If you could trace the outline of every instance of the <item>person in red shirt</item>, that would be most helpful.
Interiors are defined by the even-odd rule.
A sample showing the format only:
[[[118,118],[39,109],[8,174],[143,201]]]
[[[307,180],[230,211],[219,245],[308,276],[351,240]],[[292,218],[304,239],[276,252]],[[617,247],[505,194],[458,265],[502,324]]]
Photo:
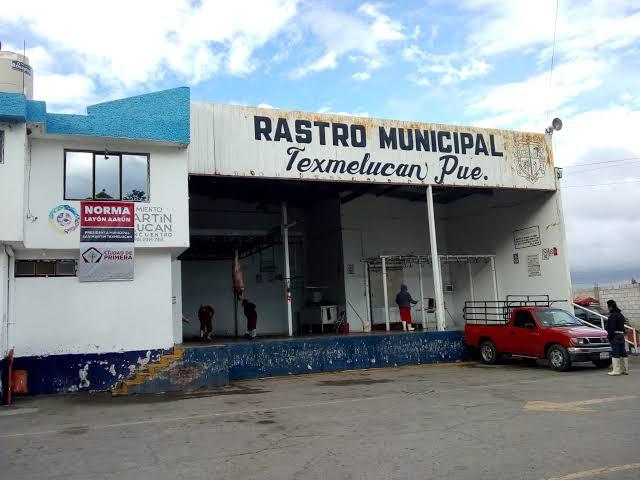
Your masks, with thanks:
[[[400,311],[400,315],[403,326],[403,330],[413,331],[411,315],[411,309],[412,305],[419,303],[413,299],[411,295],[408,291],[408,287],[402,283],[400,292],[396,295],[396,302],[398,306]]]

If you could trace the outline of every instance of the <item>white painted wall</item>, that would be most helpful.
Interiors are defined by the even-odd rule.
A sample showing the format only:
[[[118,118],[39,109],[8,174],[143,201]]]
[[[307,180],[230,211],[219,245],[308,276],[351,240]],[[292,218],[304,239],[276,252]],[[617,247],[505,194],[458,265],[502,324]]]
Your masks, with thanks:
[[[448,266],[450,273],[450,283],[454,289],[453,294],[445,294],[445,303],[447,311],[445,313],[447,329],[460,329],[464,328],[463,309],[466,301],[472,300],[471,295],[469,268],[467,263],[449,263]],[[471,264],[474,295],[475,300],[494,300],[493,276],[490,262],[486,259],[479,259]],[[487,253],[478,253],[483,255]]]
[[[366,257],[378,257],[382,255],[430,255],[430,245],[427,227],[427,211],[426,202],[415,202],[371,195],[365,195],[343,205],[341,210],[342,214],[343,244],[345,280],[345,296],[351,305],[347,304],[347,316],[351,331],[362,331],[362,325],[358,315],[363,319],[367,319],[365,285],[365,267],[361,260]],[[388,289],[391,321],[400,321],[395,299],[400,283],[405,283],[414,298],[419,299],[420,295],[418,267],[414,268],[389,272],[390,285]],[[381,274],[371,273],[372,311],[374,323],[385,323],[381,281]],[[444,229],[440,225],[440,218],[445,210],[441,205],[436,205],[436,217],[438,246],[440,253],[447,253],[447,241]],[[433,277],[431,267],[426,265],[423,269],[424,298],[434,297]],[[414,322],[422,322],[421,313],[418,304],[412,314]],[[449,269],[443,265],[442,274],[444,283],[449,282]],[[354,268],[354,274],[347,274],[350,263]]]
[[[97,150],[105,149],[105,143],[88,140],[80,142],[46,139],[32,139],[31,148],[31,178],[28,190],[28,200],[32,214],[38,219],[34,221],[25,221],[25,248],[73,249],[79,246],[79,228],[68,234],[59,231],[49,224],[48,216],[51,209],[60,204],[69,204],[79,211],[79,202],[65,201],[63,188],[64,166],[64,157],[63,150],[67,148]],[[172,214],[173,236],[169,239],[160,243],[136,242],[136,247],[174,248],[174,256],[189,246],[187,153],[185,149],[174,147],[159,147],[141,143],[107,141],[106,147],[111,151],[121,151],[150,153],[150,203],[141,203],[140,205],[160,206]]]
[[[0,130],[4,130],[4,162],[0,164],[0,205],[3,205],[0,209],[0,241],[13,242],[18,242],[23,240],[24,188],[25,182],[26,130],[25,123],[21,125],[0,123]]]
[[[1,219],[7,225],[20,225],[20,236],[9,234],[14,239],[22,239],[23,215],[29,210],[33,218],[24,220],[24,243],[16,248],[16,258],[79,258],[79,228],[66,234],[53,227],[47,218],[51,209],[60,204],[69,204],[79,212],[79,202],[64,201],[64,148],[150,153],[150,202],[137,205],[162,207],[164,211],[172,215],[172,236],[160,242],[136,241],[135,279],[131,282],[80,283],[77,277],[41,278],[17,278],[15,282],[15,327],[13,336],[17,356],[75,353],[94,353],[171,347],[176,337],[181,342],[180,268],[171,261],[189,245],[187,154],[184,148],[151,145],[140,142],[81,139],[67,140],[44,138],[32,138],[30,167],[27,174],[24,208],[20,196],[4,203],[20,206],[12,221]],[[11,160],[14,166],[18,149],[13,138]],[[13,172],[15,185],[20,185],[18,172]],[[3,209],[0,215],[6,215],[13,209]],[[0,183],[6,177],[0,174]]]
[[[215,310],[214,323],[214,336],[231,337],[235,335],[234,301],[231,278],[232,261],[182,261],[182,281],[183,311],[191,323],[182,327],[185,340],[199,336],[199,324],[197,312],[201,304],[211,304]],[[276,246],[275,253],[277,271],[273,273],[261,273],[259,254],[241,260],[241,265],[247,298],[257,306],[258,316],[257,335],[286,335],[288,329],[285,297],[283,281],[277,277],[283,273],[283,252],[281,246]],[[292,309],[295,329],[297,315],[303,303],[303,281],[299,279],[293,282],[293,302]],[[243,335],[246,330],[246,321],[241,305],[238,305],[238,334]],[[302,263],[302,257],[297,260]],[[257,282],[260,275],[261,281]]]
[[[181,262],[178,260],[172,260],[171,265],[172,298],[173,335],[173,341],[177,344],[182,343],[182,289]]]
[[[232,261],[182,261],[183,310],[192,323],[183,328],[185,339],[199,336],[199,324],[197,312],[201,304],[211,304],[215,310],[214,323],[214,336],[231,337],[235,335],[234,301],[231,278]],[[256,276],[259,272],[259,257],[255,255],[241,261],[241,265],[247,298],[257,306],[258,316],[257,330],[259,335],[287,335],[287,318],[283,282],[270,273],[262,273],[262,283],[256,283]],[[246,330],[246,321],[241,305],[238,305],[238,334],[243,335]],[[282,249],[278,246],[276,254],[277,265],[281,265]]]
[[[167,348],[173,346],[173,334],[171,270],[171,256],[167,250],[142,250],[136,251],[134,280],[121,282],[80,283],[76,277],[30,278],[16,278],[15,301],[16,322],[14,333],[16,356],[82,353],[97,353]],[[47,258],[74,258],[77,252],[75,250],[50,252]],[[33,251],[16,252],[17,258],[33,258]]]
[[[5,358],[6,354],[8,353],[7,336],[7,327],[9,315],[8,309],[9,287],[8,274],[9,276],[9,258],[5,251],[4,245],[0,244],[0,360]]]
[[[570,299],[570,282],[559,192],[496,191],[493,197],[475,195],[444,206],[436,205],[436,223],[439,254],[482,255],[496,255],[496,263],[499,299],[505,299],[506,295],[529,294],[549,294],[552,299]],[[362,318],[366,318],[366,296],[364,292],[364,265],[360,262],[360,258],[396,254],[402,255],[430,254],[426,217],[426,204],[372,196],[364,196],[342,206],[342,216],[346,298],[355,308]],[[452,284],[454,292],[444,294],[446,329],[459,329],[464,327],[463,313],[464,301],[471,300],[468,264],[442,263],[443,284]],[[419,284],[418,267],[414,267],[388,272],[388,290],[391,321],[399,321],[399,315],[394,301],[398,286],[403,282],[407,285],[414,298],[419,298]],[[475,300],[494,300],[493,277],[490,262],[478,259],[472,266]],[[513,230],[540,225],[542,245],[518,250],[514,249]],[[381,273],[371,273],[372,312],[374,323],[384,323],[384,314],[381,279]],[[540,254],[542,277],[527,277],[527,255]],[[432,270],[429,265],[423,268],[424,297],[434,297]],[[351,308],[347,307],[350,328],[355,331],[360,330],[360,321]],[[542,261],[542,249],[546,248],[557,247],[560,255]],[[421,322],[420,305],[413,310],[413,322]],[[519,253],[520,264],[513,264],[513,253]],[[355,267],[353,276],[347,273],[349,263]],[[428,316],[428,322],[433,322],[432,316]],[[567,309],[568,304],[558,304]]]
[[[524,295],[547,294],[554,300],[570,300],[571,290],[560,196],[560,192],[496,191],[492,197],[474,195],[449,205],[447,209],[448,215],[443,219],[450,254],[495,254],[498,283],[499,298],[504,300],[507,295]],[[542,245],[515,250],[513,230],[539,225]],[[478,265],[482,270],[474,270],[475,300],[492,299],[492,293],[489,268]],[[527,255],[540,255],[541,277],[528,277]],[[542,261],[542,248],[557,247],[559,255]],[[461,317],[461,310],[466,295],[457,295],[455,310]],[[465,291],[465,281],[462,273],[454,287],[458,292]],[[513,253],[519,254],[519,264],[514,264]],[[557,304],[563,308],[569,308],[568,303]]]

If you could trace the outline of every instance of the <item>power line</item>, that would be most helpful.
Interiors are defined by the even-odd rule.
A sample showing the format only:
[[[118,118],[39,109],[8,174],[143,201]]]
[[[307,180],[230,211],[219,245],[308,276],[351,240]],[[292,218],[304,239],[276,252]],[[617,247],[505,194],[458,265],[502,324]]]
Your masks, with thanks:
[[[576,171],[571,171],[570,174],[572,175],[576,175],[589,172],[610,168],[620,167],[621,165],[603,165],[605,166],[601,166],[589,169],[582,170]],[[623,165],[625,167],[632,164],[636,164],[640,163],[640,161],[632,161],[634,162],[629,162]]]
[[[628,157],[619,159],[615,159],[604,161],[593,162],[575,165],[571,165],[566,167],[560,167],[564,169],[576,168],[580,168],[586,166],[604,164],[611,163],[622,162],[630,160],[640,160],[640,156],[635,156],[633,157]]]
[[[562,188],[573,188],[594,187],[603,186],[614,185],[631,184],[640,183],[640,180],[631,180],[633,181],[615,182],[605,183],[595,184],[573,185],[568,185],[564,186],[563,184]]]

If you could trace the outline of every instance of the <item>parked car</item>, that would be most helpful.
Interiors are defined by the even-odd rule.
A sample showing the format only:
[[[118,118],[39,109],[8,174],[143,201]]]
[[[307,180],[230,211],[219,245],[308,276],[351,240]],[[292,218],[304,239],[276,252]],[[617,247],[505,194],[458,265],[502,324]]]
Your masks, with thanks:
[[[487,364],[495,364],[501,356],[547,359],[551,368],[558,371],[567,371],[576,362],[592,362],[597,368],[607,368],[611,363],[611,350],[606,331],[586,326],[573,315],[566,311],[558,308],[535,306],[512,307],[507,301],[501,305],[503,319],[481,314],[482,308],[477,309],[473,314],[466,313],[472,311],[473,306],[465,305],[465,342],[467,346],[478,351],[483,362]]]
[[[589,323],[597,326],[601,326],[601,317],[592,313],[586,311],[578,307],[574,307],[574,316],[581,320],[585,321]],[[603,316],[608,317],[608,313],[606,309],[602,307],[598,304],[591,304],[587,305],[582,305],[593,312],[598,313]],[[606,319],[602,319],[603,325],[606,330],[607,321]]]

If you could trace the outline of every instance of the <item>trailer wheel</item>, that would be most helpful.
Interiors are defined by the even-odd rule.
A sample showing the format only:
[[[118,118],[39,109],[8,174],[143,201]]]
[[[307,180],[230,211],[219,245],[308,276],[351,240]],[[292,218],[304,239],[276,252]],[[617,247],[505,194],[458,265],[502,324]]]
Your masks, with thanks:
[[[568,352],[566,348],[561,345],[554,345],[549,348],[547,356],[549,363],[550,367],[554,370],[559,371],[566,371],[570,369],[571,365],[571,360]]]
[[[491,340],[486,340],[481,343],[479,349],[480,347],[480,354],[482,361],[486,364],[490,365],[494,365],[497,361],[498,357],[498,353],[495,345]]]

